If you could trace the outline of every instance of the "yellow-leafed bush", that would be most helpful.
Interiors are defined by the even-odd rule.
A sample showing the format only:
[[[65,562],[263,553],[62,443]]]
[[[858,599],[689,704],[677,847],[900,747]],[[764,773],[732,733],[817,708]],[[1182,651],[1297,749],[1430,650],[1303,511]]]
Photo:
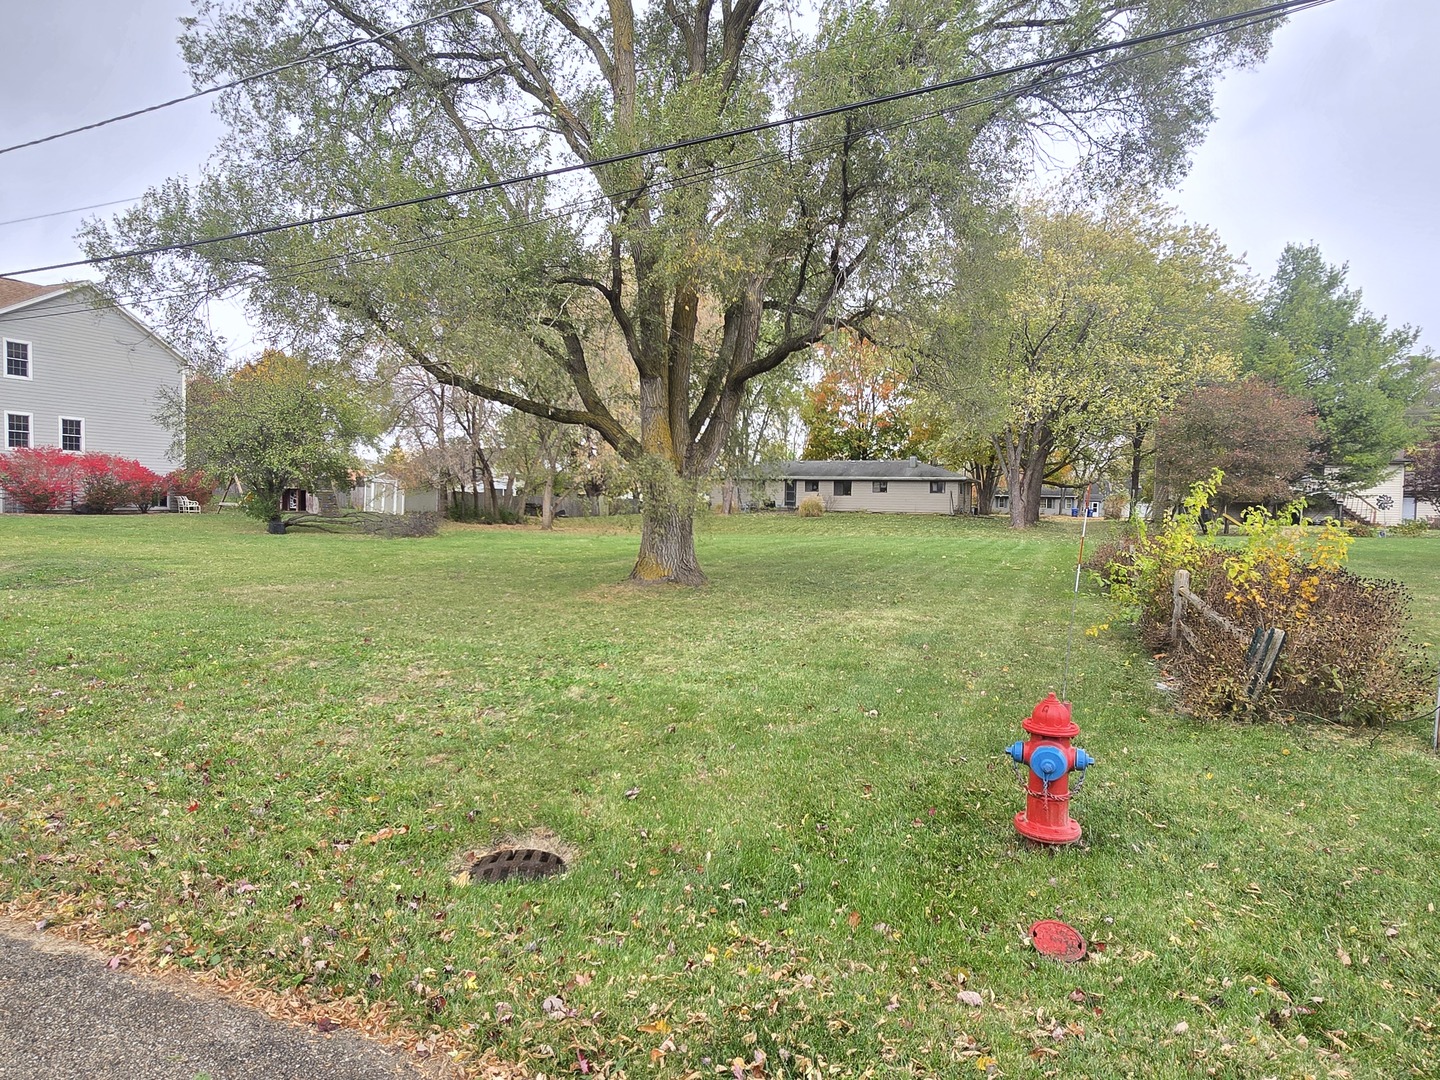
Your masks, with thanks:
[[[797,514],[801,517],[819,517],[824,513],[825,507],[822,499],[816,495],[810,495],[803,498],[798,505]]]

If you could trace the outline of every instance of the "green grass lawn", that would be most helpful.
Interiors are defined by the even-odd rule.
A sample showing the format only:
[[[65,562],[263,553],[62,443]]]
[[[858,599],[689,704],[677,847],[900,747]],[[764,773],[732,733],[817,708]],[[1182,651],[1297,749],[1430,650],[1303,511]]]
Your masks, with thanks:
[[[1440,1076],[1439,769],[1424,722],[1377,732],[1200,724],[1173,715],[1149,657],[1112,617],[1091,587],[1080,598],[1069,690],[1085,747],[1099,759],[1075,805],[1085,842],[1057,852],[1021,843],[1010,820],[1024,801],[1004,750],[1037,700],[1062,680],[1077,532],[1069,521],[1016,537],[999,522],[854,516],[705,519],[697,543],[712,586],[696,591],[623,588],[637,544],[634,521],[568,522],[555,532],[455,527],[424,541],[263,531],[235,516],[0,518],[0,900],[59,921],[96,918],[132,950],[191,967],[231,966],[272,987],[395,1003],[411,1025],[443,1028],[548,1075],[711,1076],[1278,1076]],[[1440,643],[1440,543],[1392,538],[1356,544],[1355,568],[1408,580],[1417,594],[1416,636]],[[466,887],[452,880],[467,853],[538,833],[565,847],[574,868],[547,881]],[[1060,915],[1098,945],[1090,960],[1070,967],[1037,956],[1023,940],[1033,920]]]

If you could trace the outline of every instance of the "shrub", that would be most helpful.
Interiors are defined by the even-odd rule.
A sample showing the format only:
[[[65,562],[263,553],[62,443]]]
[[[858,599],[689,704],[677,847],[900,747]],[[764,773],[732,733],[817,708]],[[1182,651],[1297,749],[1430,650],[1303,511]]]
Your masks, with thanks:
[[[1422,520],[1405,521],[1389,530],[1393,535],[1403,537],[1414,537],[1426,535],[1431,527],[1429,522]]]
[[[76,510],[87,513],[109,513],[121,506],[134,504],[144,513],[164,492],[164,482],[160,476],[137,461],[99,452],[90,452],[80,456],[76,468],[80,492]]]
[[[20,505],[26,512],[41,513],[67,505],[73,497],[76,481],[77,455],[54,447],[18,448],[0,456],[0,485],[8,499]]]
[[[271,521],[278,520],[280,516],[280,494],[252,490],[241,497],[240,506],[243,512],[253,518],[263,521]]]
[[[1179,680],[1185,705],[1200,716],[1242,715],[1276,719],[1315,718],[1371,723],[1399,717],[1418,705],[1426,689],[1418,652],[1403,638],[1408,596],[1398,583],[1362,579],[1342,568],[1352,539],[1336,521],[1308,531],[1289,527],[1300,505],[1284,507],[1277,516],[1255,507],[1243,516],[1241,547],[1221,546],[1211,528],[1200,528],[1201,512],[1220,485],[1218,473],[1193,489],[1182,510],[1151,536],[1139,535],[1131,549],[1095,555],[1114,598],[1138,616],[1143,637],[1151,647],[1167,647],[1174,573],[1182,568],[1191,574],[1191,591],[1244,630],[1278,627],[1286,632],[1285,647],[1268,690],[1252,703],[1245,685],[1248,641],[1197,617],[1185,622],[1195,638],[1194,647],[1175,648],[1167,658],[1171,673]]]
[[[801,499],[796,510],[799,517],[819,517],[824,513],[825,507],[822,499],[816,495],[808,495]]]
[[[163,477],[163,482],[169,491],[197,502],[202,508],[210,502],[214,494],[215,485],[214,478],[202,469],[195,468],[189,469],[181,468],[172,471]]]

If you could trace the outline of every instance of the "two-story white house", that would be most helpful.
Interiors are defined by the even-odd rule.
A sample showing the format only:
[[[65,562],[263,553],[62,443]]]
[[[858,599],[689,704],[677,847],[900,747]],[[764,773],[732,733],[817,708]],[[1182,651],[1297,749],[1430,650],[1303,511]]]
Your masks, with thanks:
[[[172,433],[156,419],[165,393],[183,393],[182,358],[156,334],[119,306],[101,302],[93,286],[85,282],[41,285],[0,277],[0,438],[0,452],[20,447],[54,446],[73,451],[101,451],[136,460],[162,475],[182,464],[171,457]]]

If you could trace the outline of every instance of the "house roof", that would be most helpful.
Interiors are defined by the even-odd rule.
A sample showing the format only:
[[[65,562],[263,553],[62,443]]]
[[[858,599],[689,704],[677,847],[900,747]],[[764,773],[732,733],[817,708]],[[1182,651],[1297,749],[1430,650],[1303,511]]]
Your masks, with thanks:
[[[901,460],[790,461],[777,463],[774,467],[778,476],[787,479],[919,480],[928,479],[967,479],[961,474],[912,458]]]
[[[74,285],[64,283],[60,284],[40,285],[0,276],[0,311],[35,300],[47,295],[70,290]]]

